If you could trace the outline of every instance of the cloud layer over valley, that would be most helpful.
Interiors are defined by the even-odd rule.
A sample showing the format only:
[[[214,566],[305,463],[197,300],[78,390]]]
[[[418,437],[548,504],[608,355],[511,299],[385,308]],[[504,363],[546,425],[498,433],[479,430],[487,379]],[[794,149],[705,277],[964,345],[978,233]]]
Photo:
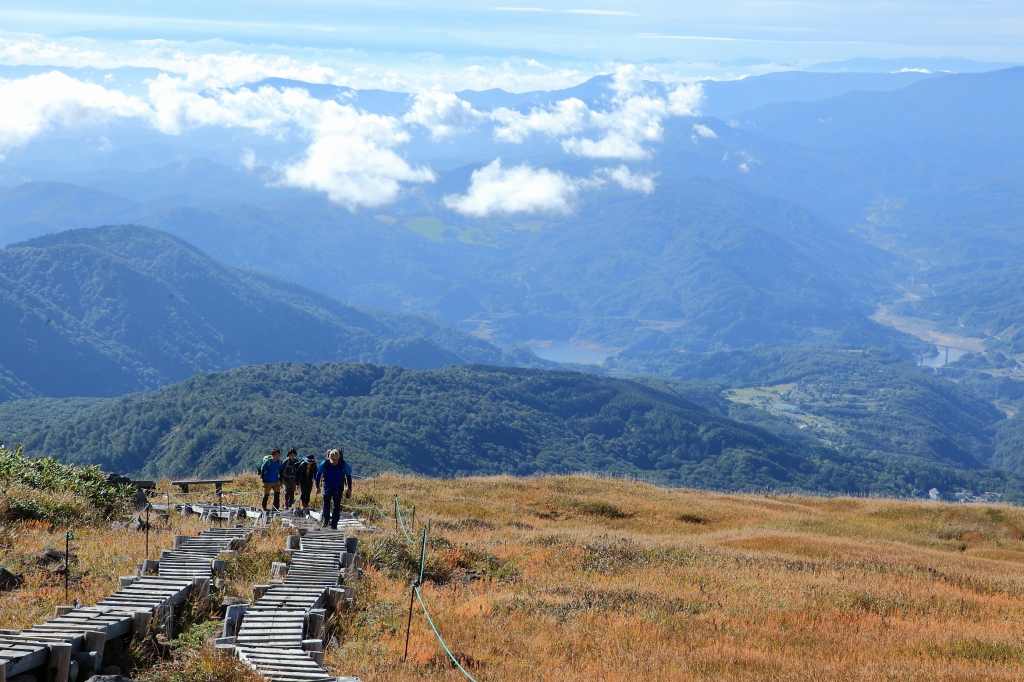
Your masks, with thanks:
[[[267,167],[267,182],[319,192],[350,210],[378,207],[398,200],[406,187],[436,182],[438,176],[428,163],[410,162],[403,149],[417,139],[426,144],[457,144],[467,135],[487,135],[498,150],[548,139],[569,158],[633,162],[648,159],[664,135],[663,122],[672,116],[699,116],[704,92],[699,84],[650,82],[650,74],[633,65],[613,65],[605,94],[588,102],[575,96],[530,107],[497,106],[480,109],[440,85],[401,90],[406,106],[384,113],[371,111],[344,86],[328,96],[314,91],[317,85],[343,80],[335,70],[291,58],[242,53],[189,55],[168,45],[151,47],[149,61],[120,64],[109,54],[69,47],[37,37],[20,40],[0,38],[0,58],[86,64],[113,71],[99,78],[64,67],[0,80],[0,158],[45,136],[92,135],[108,150],[119,126],[131,125],[171,139],[201,129],[242,131],[258,140],[259,150],[243,144],[235,152],[242,168]],[[625,167],[593,167],[586,177],[572,177],[564,172],[530,163],[503,165],[498,153],[473,174],[463,193],[444,195],[444,205],[467,216],[572,212],[582,190],[612,181],[628,191],[654,192],[654,179]],[[152,69],[128,84],[117,68]]]

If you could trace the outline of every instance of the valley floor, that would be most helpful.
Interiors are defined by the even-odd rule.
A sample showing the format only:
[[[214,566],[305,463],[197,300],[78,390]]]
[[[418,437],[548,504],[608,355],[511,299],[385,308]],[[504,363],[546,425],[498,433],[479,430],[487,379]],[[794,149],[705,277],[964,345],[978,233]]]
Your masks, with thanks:
[[[415,507],[418,520],[432,519],[426,580],[422,593],[436,625],[454,652],[480,682],[506,680],[743,680],[790,679],[1009,680],[1024,677],[1024,651],[1019,618],[1024,590],[1024,510],[1007,506],[979,506],[864,499],[724,495],[581,477],[533,479],[491,478],[448,480],[384,477],[358,483],[356,496],[389,510],[393,494]],[[418,609],[414,615],[408,664],[401,663],[409,601],[408,567],[418,561],[418,552],[384,519],[381,532],[363,540],[370,559],[358,609],[326,660],[341,674],[359,674],[363,680],[464,680],[448,660]]]

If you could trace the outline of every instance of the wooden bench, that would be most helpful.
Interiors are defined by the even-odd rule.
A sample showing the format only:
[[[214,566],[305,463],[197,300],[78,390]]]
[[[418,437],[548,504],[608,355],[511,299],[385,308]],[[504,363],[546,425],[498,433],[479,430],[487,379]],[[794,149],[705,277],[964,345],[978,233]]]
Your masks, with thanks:
[[[214,485],[218,495],[222,493],[222,488],[224,484],[233,482],[233,479],[198,479],[194,480],[180,480],[170,482],[174,485],[179,486],[183,494],[189,493],[190,486],[199,485]]]

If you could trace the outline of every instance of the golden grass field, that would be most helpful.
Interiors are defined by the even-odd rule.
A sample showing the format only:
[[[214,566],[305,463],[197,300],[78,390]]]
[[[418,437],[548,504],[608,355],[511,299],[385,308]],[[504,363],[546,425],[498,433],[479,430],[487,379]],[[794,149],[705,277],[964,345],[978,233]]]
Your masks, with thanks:
[[[481,681],[560,680],[1024,680],[1024,544],[1024,510],[1006,506],[970,506],[883,500],[724,495],[589,478],[514,479],[501,477],[445,481],[380,477],[361,487],[383,503],[396,493],[452,545],[431,551],[457,572],[446,586],[424,585],[423,593],[437,625],[451,647],[471,663],[470,672]],[[409,588],[406,582],[372,568],[367,571],[363,601],[340,648],[328,656],[336,671],[372,680],[459,680],[462,674],[449,666],[421,614],[414,615],[409,664],[401,663]],[[485,565],[489,554],[499,578],[460,581],[459,565]]]
[[[416,478],[381,477],[358,482],[352,503],[376,502],[388,512],[393,494],[416,509],[416,530],[429,517],[428,574],[422,593],[444,638],[479,682],[537,680],[1024,680],[1024,543],[1024,510],[1010,507],[862,499],[717,494],[582,477],[519,479],[504,477],[442,481]],[[401,662],[409,600],[408,569],[419,553],[396,534],[393,521],[377,520],[379,531],[361,538],[368,560],[357,607],[335,623],[340,645],[329,650],[326,663],[337,674],[359,675],[364,681],[465,679],[448,661],[418,609],[414,613],[408,663]],[[72,551],[80,556],[71,595],[88,604],[116,589],[116,576],[131,572],[143,553],[143,535],[124,531],[100,540],[79,539]],[[0,595],[0,628],[23,627],[48,617],[63,599],[63,579],[27,566],[25,588]],[[269,564],[284,545],[283,531],[260,535],[233,568],[230,592],[249,597],[252,585],[269,579]],[[53,535],[49,528],[25,524],[5,528],[6,556],[37,547]],[[150,556],[171,545],[171,532],[152,532]],[[199,531],[201,525],[174,517],[174,533]],[[255,490],[255,477],[242,477],[237,488]]]

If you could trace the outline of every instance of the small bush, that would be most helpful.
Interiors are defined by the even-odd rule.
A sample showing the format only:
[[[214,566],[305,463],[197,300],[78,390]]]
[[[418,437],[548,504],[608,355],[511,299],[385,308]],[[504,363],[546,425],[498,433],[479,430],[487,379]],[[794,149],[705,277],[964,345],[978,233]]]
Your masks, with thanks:
[[[676,520],[680,521],[684,523],[702,525],[708,523],[710,520],[695,514],[687,513],[683,513],[676,516]]]
[[[172,661],[161,664],[139,673],[136,679],[142,682],[264,682],[263,677],[237,658],[228,654],[218,654],[210,645],[184,653]]]
[[[403,536],[388,535],[373,538],[367,547],[361,550],[365,559],[394,579],[413,579],[419,577],[420,559],[420,546],[408,543]],[[451,579],[452,569],[449,564],[441,560],[437,551],[450,549],[453,545],[442,536],[430,536],[427,543],[428,551],[425,558],[424,580],[439,584],[445,584]]]
[[[967,639],[950,641],[942,645],[928,647],[925,653],[934,658],[944,658],[957,660],[972,661],[993,664],[1004,664],[1024,661],[1024,649],[1017,645],[1001,642],[991,642],[973,638]]]
[[[226,576],[228,580],[251,584],[260,582],[269,576],[270,567],[272,562],[281,562],[286,563],[290,562],[290,556],[282,550],[258,550],[253,549],[238,553],[227,562]]]
[[[132,487],[108,485],[103,473],[94,466],[81,467],[64,464],[49,458],[32,458],[24,455],[20,446],[14,450],[0,449],[0,485],[5,492],[5,497],[0,503],[0,518],[7,521],[37,520],[59,525],[96,518],[107,520],[124,516],[128,511],[135,492]]]
[[[617,505],[601,500],[592,500],[578,503],[575,507],[579,513],[591,516],[596,516],[613,519],[630,518],[633,515],[622,511]]]

